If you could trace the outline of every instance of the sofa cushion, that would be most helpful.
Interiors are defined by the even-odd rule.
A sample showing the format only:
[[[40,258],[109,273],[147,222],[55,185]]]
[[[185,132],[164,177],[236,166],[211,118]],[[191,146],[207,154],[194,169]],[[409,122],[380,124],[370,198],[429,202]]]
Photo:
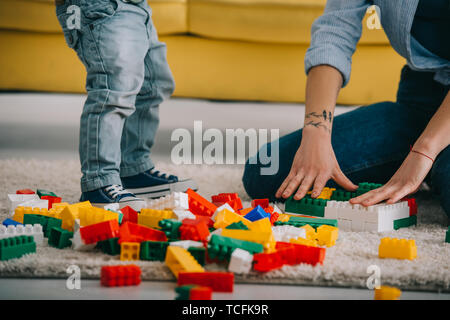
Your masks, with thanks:
[[[248,41],[257,42],[306,44],[310,42],[310,34],[312,22],[323,13],[326,0],[189,0],[188,20],[190,33],[210,38]],[[363,22],[364,28],[361,43],[372,44],[387,44],[388,41],[382,29],[368,29],[366,21],[369,16],[375,14],[375,10],[367,15]]]
[[[40,32],[60,33],[62,31],[55,14],[55,9],[54,0],[0,0],[0,29]],[[153,20],[160,35],[183,33],[187,33],[187,0],[150,0],[149,2],[153,11]]]

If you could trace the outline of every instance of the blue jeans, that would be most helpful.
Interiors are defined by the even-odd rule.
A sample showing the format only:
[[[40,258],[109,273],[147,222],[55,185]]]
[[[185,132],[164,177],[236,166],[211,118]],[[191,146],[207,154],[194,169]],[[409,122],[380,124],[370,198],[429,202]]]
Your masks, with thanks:
[[[79,152],[82,172],[81,187],[83,192],[94,190],[112,184],[121,184],[121,177],[132,176],[153,168],[153,164],[150,158],[150,152],[159,123],[159,104],[172,94],[175,84],[166,59],[166,45],[159,40],[151,18],[151,10],[146,0],[137,5],[116,0],[66,0],[64,4],[56,7],[56,12],[69,47],[75,50],[87,71],[86,87],[87,97],[81,117]],[[80,22],[77,27],[74,13],[79,8]]]
[[[450,88],[433,80],[434,74],[425,72],[416,72],[405,66],[402,71],[396,102],[383,102],[359,108],[353,111],[335,117],[332,134],[332,144],[339,164],[343,172],[355,183],[365,182],[386,183],[394,174],[408,154],[412,145],[424,130],[431,118],[443,101]],[[302,129],[279,138],[279,147],[280,163],[278,172],[271,176],[260,175],[261,163],[251,164],[247,161],[243,178],[243,184],[248,194],[253,198],[268,198],[275,200],[274,196],[277,190],[290,171],[294,156],[300,145],[302,137]],[[439,198],[446,213],[450,217],[450,145],[439,154],[426,181],[430,183],[433,191]],[[327,186],[336,187],[335,182],[330,180]],[[267,147],[271,153],[271,143]]]

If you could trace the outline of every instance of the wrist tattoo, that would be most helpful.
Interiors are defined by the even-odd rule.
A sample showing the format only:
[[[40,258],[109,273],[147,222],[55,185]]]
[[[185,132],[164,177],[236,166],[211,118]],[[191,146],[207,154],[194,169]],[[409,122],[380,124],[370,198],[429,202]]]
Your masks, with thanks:
[[[309,113],[305,115],[305,127],[308,126],[313,126],[317,128],[322,128],[328,132],[331,133],[331,128],[328,127],[328,124],[332,124],[333,116],[331,112],[324,109],[322,113],[312,112]]]

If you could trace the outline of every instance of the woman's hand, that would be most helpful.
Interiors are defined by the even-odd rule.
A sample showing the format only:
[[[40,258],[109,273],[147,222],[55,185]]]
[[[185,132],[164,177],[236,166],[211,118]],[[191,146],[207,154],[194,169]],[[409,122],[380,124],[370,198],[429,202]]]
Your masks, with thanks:
[[[368,206],[376,204],[387,199],[387,204],[392,204],[400,200],[406,196],[417,191],[419,187],[432,167],[433,161],[424,156],[414,152],[410,152],[408,156],[394,175],[384,186],[373,190],[355,198],[349,200],[351,204],[361,204],[364,206]]]
[[[331,143],[329,133],[312,127],[305,127],[303,130],[303,137],[299,148],[294,158],[290,172],[276,193],[276,198],[288,198],[295,192],[294,199],[299,200],[305,196],[312,186],[314,187],[311,195],[314,199],[319,196],[329,179],[333,179],[337,183],[344,188],[348,190],[353,191],[358,188],[342,172],[336,159]]]

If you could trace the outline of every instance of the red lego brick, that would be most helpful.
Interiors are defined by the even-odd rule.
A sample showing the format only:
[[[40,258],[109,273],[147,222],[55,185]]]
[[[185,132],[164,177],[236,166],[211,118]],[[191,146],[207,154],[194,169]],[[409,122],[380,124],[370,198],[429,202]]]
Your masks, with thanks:
[[[408,200],[407,198],[409,209],[410,207],[410,216],[417,215],[417,211],[418,207],[415,198],[409,198]]]
[[[212,216],[217,208],[216,206],[201,196],[191,189],[189,189],[185,192],[188,194],[189,198],[189,209],[192,213],[196,215],[207,216]]]
[[[234,280],[234,273],[230,272],[179,272],[178,277],[178,285],[186,285],[190,284],[209,287],[215,292],[233,292]]]
[[[18,190],[17,189],[16,194],[35,194],[35,191],[34,191],[30,189],[20,189],[22,190]]]
[[[251,205],[254,209],[255,208],[259,205],[264,209],[268,207],[269,205],[269,199],[265,198],[267,199],[253,199],[251,203]]]
[[[53,206],[54,203],[61,203],[62,199],[61,197],[49,196],[42,196],[41,199],[46,200],[48,200],[48,210],[50,210]]]
[[[289,243],[277,242],[276,247],[277,250],[289,246],[294,246],[295,250],[294,260],[289,260],[289,264],[293,265],[303,263],[310,264],[314,266],[317,264],[322,264],[325,258],[326,248],[308,246],[304,245]]]
[[[254,263],[253,265],[253,269],[260,272],[266,272],[277,269],[281,268],[284,264],[282,258],[279,253],[280,252],[274,252],[272,253],[260,253],[254,254],[253,259]]]
[[[208,226],[206,222],[200,219],[184,219],[182,224],[179,229],[180,235],[180,239],[182,240],[205,241],[210,233]]]
[[[237,193],[220,193],[220,194],[212,196],[212,203],[218,207],[221,206],[226,203],[230,205],[236,212],[243,208],[241,200],[238,195]]]
[[[121,224],[119,231],[120,231],[120,237],[118,243],[120,244],[123,242],[133,242],[154,241],[167,241],[167,237],[164,232],[157,230],[141,225],[133,223],[129,221]]]
[[[129,221],[130,222],[138,224],[138,212],[128,206],[123,207],[125,208],[120,209],[123,215],[123,218],[122,223]]]
[[[117,220],[110,220],[90,225],[80,228],[80,233],[81,237],[85,244],[89,244],[94,243],[112,238],[119,237],[119,225]]]
[[[280,213],[274,212],[270,214],[270,221],[273,226],[274,224],[278,219],[279,215],[279,214]]]
[[[240,198],[238,198],[233,200],[232,200],[228,202],[227,202],[236,212],[242,209],[243,207],[242,203]]]
[[[190,290],[189,300],[212,300],[212,290],[210,287],[202,286],[198,286],[193,288]]]
[[[117,266],[103,266],[101,269],[101,285],[110,287],[139,285],[141,282],[141,269],[136,265],[119,265]]]

